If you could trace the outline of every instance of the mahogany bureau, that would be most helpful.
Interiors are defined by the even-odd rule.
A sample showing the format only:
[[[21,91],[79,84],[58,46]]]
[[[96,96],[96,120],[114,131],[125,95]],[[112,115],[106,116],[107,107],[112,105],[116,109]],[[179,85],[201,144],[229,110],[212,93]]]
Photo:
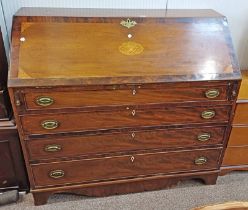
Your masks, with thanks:
[[[228,139],[241,78],[239,69],[233,49],[226,18],[211,10],[136,10],[67,9],[23,8],[14,15],[12,37],[11,74],[9,80],[9,89],[23,149],[31,187],[36,205],[45,204],[50,194],[67,192],[93,196],[103,196],[124,193],[160,189],[176,184],[180,180],[198,178],[204,180],[206,184],[214,184],[218,176],[223,155]]]
[[[230,138],[227,149],[226,150],[221,169],[221,174],[224,175],[230,171],[241,170],[248,170],[248,142],[247,138],[248,134],[248,82],[248,71],[244,70],[242,73],[242,81],[239,92],[238,97],[236,111],[233,122],[232,127]]]

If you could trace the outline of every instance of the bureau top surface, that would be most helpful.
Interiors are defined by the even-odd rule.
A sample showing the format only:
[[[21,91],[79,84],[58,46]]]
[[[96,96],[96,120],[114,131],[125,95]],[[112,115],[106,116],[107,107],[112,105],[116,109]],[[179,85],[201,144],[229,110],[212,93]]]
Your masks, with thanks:
[[[232,45],[226,18],[211,10],[143,10],[67,9],[27,8],[22,8],[14,17],[12,36],[12,50],[9,86],[28,86],[92,84],[141,83],[170,82],[176,81],[232,80],[240,78],[240,73]]]

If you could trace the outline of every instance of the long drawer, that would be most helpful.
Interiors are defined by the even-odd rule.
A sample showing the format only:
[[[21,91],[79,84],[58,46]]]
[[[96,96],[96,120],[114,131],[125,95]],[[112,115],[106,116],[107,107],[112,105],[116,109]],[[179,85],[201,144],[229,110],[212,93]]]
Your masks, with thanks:
[[[110,111],[88,112],[66,113],[55,114],[29,115],[21,116],[23,130],[25,134],[40,134],[64,132],[91,130],[128,127],[143,126],[151,126],[181,124],[179,125],[194,123],[228,122],[230,110],[231,106],[219,106],[217,107],[165,107],[158,109],[140,110],[142,109],[134,110],[116,110]]]
[[[53,138],[46,138],[38,140],[28,140],[26,143],[29,153],[30,159],[33,160],[46,159],[60,157],[72,157],[82,155],[102,153],[107,153],[124,151],[139,150],[169,148],[174,148],[172,149],[198,146],[217,145],[221,145],[224,139],[224,134],[226,127],[211,127],[176,129],[163,129],[153,130],[137,131],[121,132],[93,135],[87,135]]]
[[[215,149],[201,150],[178,152],[166,152],[142,154],[138,154],[119,156],[113,156],[102,158],[87,159],[64,162],[51,163],[47,164],[31,165],[35,183],[37,186],[60,185],[74,183],[79,183],[108,180],[128,178],[153,175],[184,172],[191,171],[198,171],[214,169],[218,169],[219,160],[221,149]]]
[[[23,101],[26,110],[41,110],[65,108],[107,106],[112,106],[144,104],[179,102],[204,101],[228,101],[228,88],[227,84],[203,87],[191,87],[187,86],[181,87],[168,86],[168,84],[155,85],[137,86],[112,86],[102,87],[102,90],[98,89],[83,90],[75,88],[73,89],[44,89],[40,90],[32,89],[25,89],[23,95]]]

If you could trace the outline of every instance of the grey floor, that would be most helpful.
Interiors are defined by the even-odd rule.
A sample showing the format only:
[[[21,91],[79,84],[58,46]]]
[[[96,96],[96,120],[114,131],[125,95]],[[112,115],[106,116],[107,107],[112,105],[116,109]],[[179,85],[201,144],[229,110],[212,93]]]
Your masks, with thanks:
[[[0,207],[0,209],[9,210],[60,210],[70,209],[95,210],[163,210],[187,210],[204,205],[221,203],[229,201],[248,201],[248,172],[234,172],[219,178],[216,185],[211,185],[207,186],[198,181],[189,181],[181,183],[176,187],[172,189],[124,195],[101,198],[92,198],[80,196],[59,194],[51,196],[47,205],[35,207],[33,204],[33,199],[31,194],[22,196],[20,200],[17,204],[13,204]]]

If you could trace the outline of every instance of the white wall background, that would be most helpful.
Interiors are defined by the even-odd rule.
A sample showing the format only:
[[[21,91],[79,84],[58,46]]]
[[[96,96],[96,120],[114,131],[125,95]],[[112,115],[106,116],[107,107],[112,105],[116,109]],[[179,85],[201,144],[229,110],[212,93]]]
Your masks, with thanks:
[[[213,9],[223,14],[228,18],[233,39],[235,48],[240,62],[241,68],[248,68],[248,0],[168,0],[169,3],[168,6],[169,9],[180,9],[188,8],[199,9]],[[143,8],[147,9],[152,8],[166,8],[166,0],[1,0],[3,4],[3,7],[6,18],[7,26],[9,32],[11,31],[12,15],[21,7],[60,7],[83,8]],[[3,18],[0,10],[0,23],[3,28]],[[7,48],[6,37],[6,31],[4,30],[5,44]]]

